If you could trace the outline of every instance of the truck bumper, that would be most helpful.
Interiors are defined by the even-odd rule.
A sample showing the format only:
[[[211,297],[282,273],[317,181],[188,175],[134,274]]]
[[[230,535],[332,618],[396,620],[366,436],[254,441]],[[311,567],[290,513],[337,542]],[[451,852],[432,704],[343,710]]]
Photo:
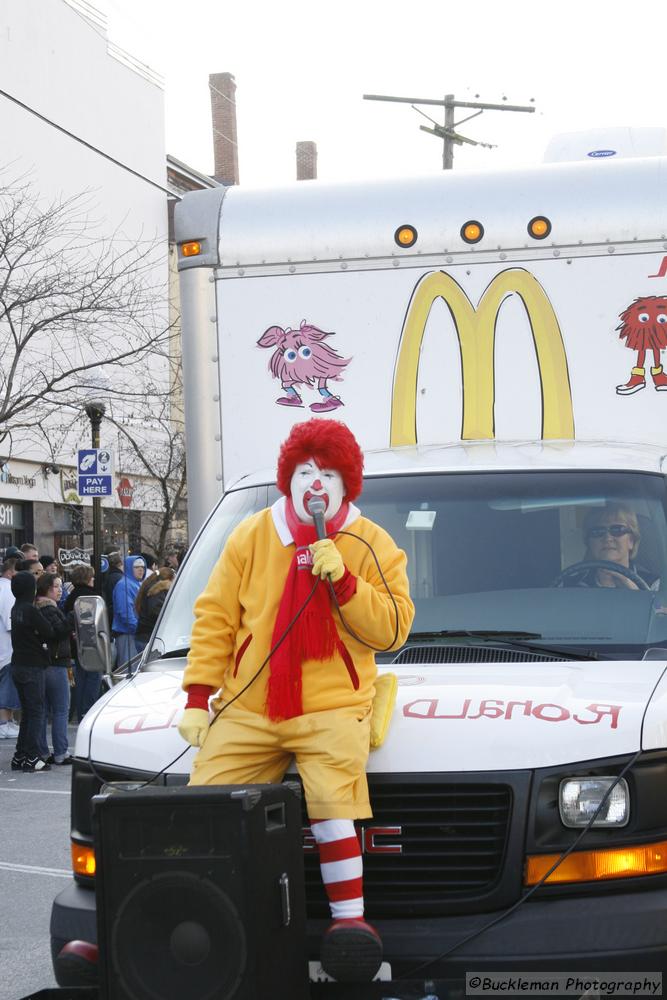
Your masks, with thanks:
[[[410,918],[388,921],[370,919],[383,938],[385,958],[391,965],[393,977],[459,978],[470,972],[586,971],[593,972],[616,971],[620,972],[667,971],[667,889],[603,895],[594,897],[562,898],[529,902],[443,959],[444,953],[497,918],[497,913],[435,918]],[[52,955],[54,959],[66,942],[73,940],[97,941],[95,891],[72,883],[54,899],[50,925]],[[319,942],[327,921],[309,921],[308,952],[313,959],[319,955]],[[413,975],[422,962],[428,964]]]
[[[606,972],[667,971],[667,889],[619,894],[602,894],[596,897],[562,898],[527,902],[507,917],[444,958],[440,957],[466,938],[490,924],[499,914],[493,913],[437,918],[410,918],[394,921],[373,920],[372,914],[366,915],[383,939],[385,959],[391,964],[393,978],[441,977],[457,979],[467,972],[580,971]],[[327,922],[309,923],[309,955],[317,956],[317,943]],[[417,972],[416,968],[425,962],[432,963]]]
[[[80,983],[75,983],[70,975],[63,972],[56,960],[62,948],[71,941],[80,940],[97,944],[96,905],[95,890],[83,887],[72,881],[64,890],[60,892],[53,902],[50,921],[50,937],[51,957],[55,978],[59,986],[89,985],[82,976]]]

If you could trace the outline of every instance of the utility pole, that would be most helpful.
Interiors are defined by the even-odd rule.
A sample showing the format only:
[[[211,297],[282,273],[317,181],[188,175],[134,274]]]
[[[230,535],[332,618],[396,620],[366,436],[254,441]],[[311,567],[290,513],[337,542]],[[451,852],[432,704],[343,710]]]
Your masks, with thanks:
[[[454,94],[445,95],[444,102],[445,114],[444,125],[445,135],[443,138],[443,169],[453,169],[453,138],[449,138],[454,131],[455,124],[454,121]]]
[[[460,134],[455,130],[463,123],[482,114],[484,110],[511,111],[532,113],[536,110],[534,106],[526,106],[477,102],[456,101],[454,94],[445,95],[444,100],[381,95],[364,95],[363,99],[368,100],[407,103],[431,122],[432,127],[421,125],[420,129],[443,139],[443,169],[453,169],[453,146],[465,144],[478,145],[487,148],[494,148],[491,144],[475,141]],[[420,110],[416,105],[436,105],[444,108],[444,125],[440,124]],[[454,121],[456,108],[464,108],[477,109],[474,114],[469,115],[458,122]]]

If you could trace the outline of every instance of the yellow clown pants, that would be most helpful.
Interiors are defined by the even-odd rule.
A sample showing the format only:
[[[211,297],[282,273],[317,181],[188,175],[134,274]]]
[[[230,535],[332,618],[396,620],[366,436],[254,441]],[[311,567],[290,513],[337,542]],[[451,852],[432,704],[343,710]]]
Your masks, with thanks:
[[[372,817],[365,769],[369,751],[371,706],[356,706],[306,714],[287,720],[276,722],[232,704],[220,714],[212,725],[194,761],[190,781],[191,785],[280,783],[293,757],[303,783],[309,819],[359,819]]]

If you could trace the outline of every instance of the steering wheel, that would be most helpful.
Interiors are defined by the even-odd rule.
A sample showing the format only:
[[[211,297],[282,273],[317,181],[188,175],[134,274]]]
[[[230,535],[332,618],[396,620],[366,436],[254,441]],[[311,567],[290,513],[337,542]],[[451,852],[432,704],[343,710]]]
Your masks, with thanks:
[[[641,590],[650,590],[649,586],[637,573],[630,569],[614,562],[601,560],[587,560],[573,564],[562,571],[552,582],[551,587],[559,587],[568,580],[591,570],[603,570],[616,573],[625,577],[630,580]]]

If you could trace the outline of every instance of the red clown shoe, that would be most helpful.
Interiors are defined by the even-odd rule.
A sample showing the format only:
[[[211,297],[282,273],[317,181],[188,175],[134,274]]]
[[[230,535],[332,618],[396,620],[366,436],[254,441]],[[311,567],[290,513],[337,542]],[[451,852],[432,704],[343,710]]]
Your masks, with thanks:
[[[381,938],[375,929],[361,917],[335,920],[326,930],[321,943],[320,958],[322,967],[326,973],[338,982],[367,982],[372,980],[380,968],[383,951]]]

